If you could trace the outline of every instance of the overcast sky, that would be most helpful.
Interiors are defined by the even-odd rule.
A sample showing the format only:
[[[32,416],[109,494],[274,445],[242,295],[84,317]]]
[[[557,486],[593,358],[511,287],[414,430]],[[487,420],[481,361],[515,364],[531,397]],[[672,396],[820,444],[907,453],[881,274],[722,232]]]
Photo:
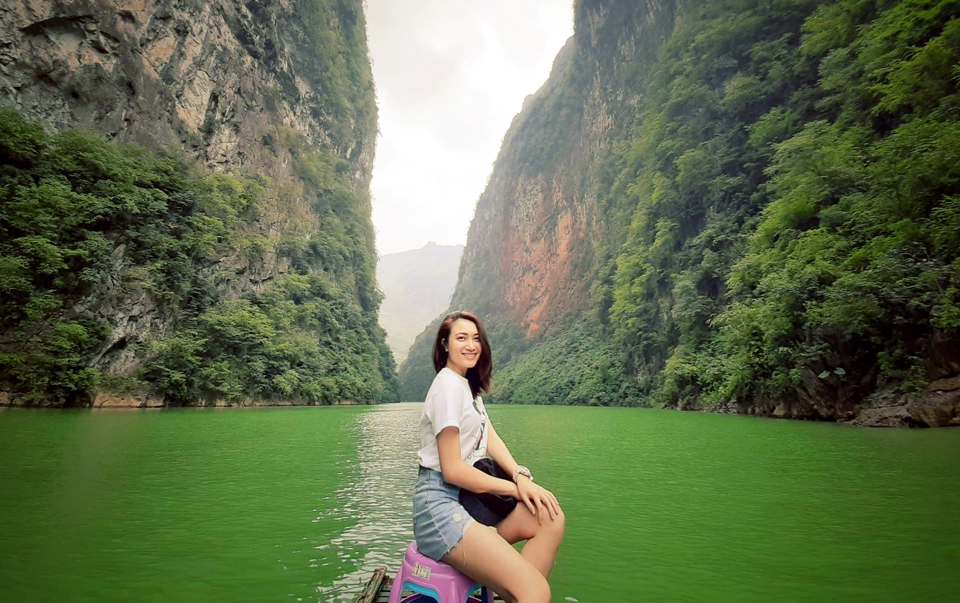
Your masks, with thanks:
[[[420,248],[429,241],[447,245],[464,244],[477,200],[484,188],[503,137],[513,117],[520,111],[524,98],[538,89],[547,79],[553,59],[573,32],[571,0],[367,0],[368,39],[378,97],[380,134],[371,186],[378,252],[382,255]]]

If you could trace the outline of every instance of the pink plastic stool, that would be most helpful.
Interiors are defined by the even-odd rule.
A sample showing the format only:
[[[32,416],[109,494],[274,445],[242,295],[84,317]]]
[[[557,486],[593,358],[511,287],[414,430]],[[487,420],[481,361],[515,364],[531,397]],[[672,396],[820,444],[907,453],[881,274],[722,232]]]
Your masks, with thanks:
[[[399,603],[426,598],[432,599],[438,603],[462,603],[472,602],[493,603],[493,594],[488,588],[479,584],[446,563],[435,561],[419,553],[416,542],[411,542],[407,549],[399,571],[393,583],[388,603]],[[405,589],[415,593],[402,599],[401,594]],[[480,588],[480,598],[476,599],[469,596]]]

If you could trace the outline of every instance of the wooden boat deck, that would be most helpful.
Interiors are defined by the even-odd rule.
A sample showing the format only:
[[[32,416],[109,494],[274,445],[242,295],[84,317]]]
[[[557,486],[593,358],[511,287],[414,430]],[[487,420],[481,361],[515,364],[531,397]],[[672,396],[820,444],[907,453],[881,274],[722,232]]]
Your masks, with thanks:
[[[378,568],[365,586],[356,603],[388,603],[390,591],[394,579],[386,574],[386,568]],[[500,597],[495,595],[494,600],[495,603],[504,603]]]

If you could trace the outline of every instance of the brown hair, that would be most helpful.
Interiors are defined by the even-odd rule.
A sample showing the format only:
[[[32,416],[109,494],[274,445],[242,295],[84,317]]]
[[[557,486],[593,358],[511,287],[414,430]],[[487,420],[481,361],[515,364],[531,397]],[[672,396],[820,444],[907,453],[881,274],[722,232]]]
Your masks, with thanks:
[[[476,397],[480,392],[488,392],[490,387],[492,372],[492,356],[485,330],[477,316],[470,312],[462,311],[457,311],[446,315],[439,328],[433,350],[433,361],[436,372],[440,372],[447,364],[448,352],[443,345],[449,337],[453,323],[461,318],[471,321],[476,325],[481,345],[481,352],[476,365],[467,370],[466,377],[469,383],[472,395]]]

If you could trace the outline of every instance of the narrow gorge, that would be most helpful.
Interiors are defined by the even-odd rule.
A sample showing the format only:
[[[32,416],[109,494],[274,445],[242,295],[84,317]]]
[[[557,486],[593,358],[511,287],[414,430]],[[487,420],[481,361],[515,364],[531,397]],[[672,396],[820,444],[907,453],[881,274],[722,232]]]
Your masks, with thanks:
[[[948,1],[792,0],[761,2],[730,0],[674,1],[576,0],[574,35],[559,53],[548,82],[527,100],[506,134],[488,186],[479,198],[451,308],[475,310],[488,323],[495,363],[494,401],[563,404],[640,405],[882,425],[931,426],[960,424],[960,102],[956,67],[960,60],[960,26],[956,4]],[[400,370],[402,399],[421,400],[433,374],[429,361],[435,322],[423,331]]]

